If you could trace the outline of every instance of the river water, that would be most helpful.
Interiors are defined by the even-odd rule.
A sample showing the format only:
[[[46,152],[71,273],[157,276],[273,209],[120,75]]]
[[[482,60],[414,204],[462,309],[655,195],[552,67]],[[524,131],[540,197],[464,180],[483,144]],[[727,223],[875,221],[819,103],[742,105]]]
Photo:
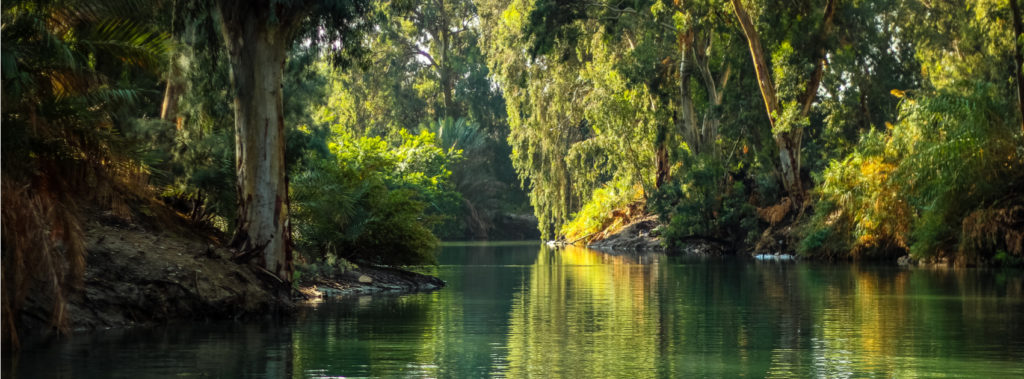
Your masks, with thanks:
[[[611,377],[643,378],[650,377],[1024,377],[1024,275],[1019,271],[965,269],[955,270],[902,269],[897,267],[749,261],[733,258],[682,258],[659,255],[611,255],[580,248],[551,250],[537,243],[445,245],[433,273],[448,282],[448,287],[437,292],[399,296],[368,296],[304,306],[295,319],[284,321],[195,323],[99,332],[24,351],[16,360],[5,360],[5,374],[21,377],[127,378],[148,377],[559,377],[582,378]]]

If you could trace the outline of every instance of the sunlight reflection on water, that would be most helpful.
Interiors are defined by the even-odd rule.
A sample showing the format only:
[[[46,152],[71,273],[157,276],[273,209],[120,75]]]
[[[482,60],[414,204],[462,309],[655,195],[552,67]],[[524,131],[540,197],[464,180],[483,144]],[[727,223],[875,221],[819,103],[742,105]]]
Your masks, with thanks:
[[[1024,280],[1019,272],[965,270],[941,272],[890,267],[758,262],[717,258],[674,258],[656,254],[610,255],[580,248],[549,249],[538,244],[447,245],[434,272],[450,284],[439,292],[400,296],[364,296],[305,307],[291,321],[246,323],[202,323],[96,333],[25,352],[16,363],[19,377],[137,377],[146,376],[285,377],[607,377],[912,377],[925,376],[1024,377]],[[5,359],[5,374],[15,366]]]

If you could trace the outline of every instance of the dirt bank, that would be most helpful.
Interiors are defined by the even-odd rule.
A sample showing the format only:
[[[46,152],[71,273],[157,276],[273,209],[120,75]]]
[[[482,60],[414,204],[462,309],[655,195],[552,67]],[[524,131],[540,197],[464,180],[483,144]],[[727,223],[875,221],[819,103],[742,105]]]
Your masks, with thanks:
[[[64,293],[65,306],[54,311],[53,294],[41,293],[28,296],[14,323],[22,343],[29,344],[58,335],[52,323],[57,312],[63,312],[68,332],[79,332],[97,329],[156,324],[174,320],[233,319],[261,317],[287,316],[293,308],[294,301],[323,295],[338,296],[386,291],[407,292],[431,290],[443,287],[444,282],[434,277],[399,269],[363,267],[334,279],[311,284],[303,293],[274,290],[276,280],[255,266],[231,262],[231,251],[220,246],[219,239],[212,235],[179,226],[159,228],[118,222],[99,217],[83,224],[87,256],[82,286]]]
[[[290,308],[289,301],[273,294],[265,280],[253,267],[230,262],[230,252],[218,246],[217,239],[199,234],[189,235],[173,228],[160,231],[147,229],[139,225],[93,220],[84,223],[84,232],[87,255],[82,287],[66,292],[66,306],[63,310],[70,332],[164,322],[177,319],[233,318],[280,313]],[[17,320],[19,335],[30,338],[53,334],[53,298],[46,293],[27,297]]]
[[[656,234],[655,229],[660,225],[656,217],[651,216],[632,223],[626,226],[619,231],[603,239],[593,241],[586,246],[596,250],[609,251],[648,251],[661,252],[665,250],[660,238]]]
[[[676,251],[669,251],[664,246],[658,228],[661,225],[656,216],[649,216],[632,223],[623,228],[619,231],[603,239],[593,241],[586,247],[605,252],[662,252],[674,255],[712,255],[716,256],[726,254],[728,250],[723,243],[698,237],[688,238],[683,248]]]
[[[364,266],[353,269],[333,278],[319,278],[303,281],[299,289],[300,296],[299,300],[308,301],[320,301],[325,299],[373,293],[409,293],[431,291],[442,288],[447,284],[438,278],[398,268],[386,267],[372,267]]]

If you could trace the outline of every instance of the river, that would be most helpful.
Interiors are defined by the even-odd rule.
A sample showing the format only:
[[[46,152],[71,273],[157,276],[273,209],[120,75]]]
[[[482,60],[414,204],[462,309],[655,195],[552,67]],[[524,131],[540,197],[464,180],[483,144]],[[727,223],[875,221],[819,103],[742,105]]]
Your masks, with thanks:
[[[287,321],[194,323],[95,332],[23,351],[16,360],[5,360],[5,373],[21,377],[127,378],[146,377],[510,377],[631,378],[711,376],[718,377],[1024,377],[1024,275],[1019,271],[968,269],[948,270],[838,264],[751,261],[734,258],[680,258],[656,254],[610,255],[581,248],[549,249],[537,243],[448,244],[442,248],[438,266],[427,269],[448,282],[448,287],[436,292],[397,296],[366,296],[302,306],[296,318]]]

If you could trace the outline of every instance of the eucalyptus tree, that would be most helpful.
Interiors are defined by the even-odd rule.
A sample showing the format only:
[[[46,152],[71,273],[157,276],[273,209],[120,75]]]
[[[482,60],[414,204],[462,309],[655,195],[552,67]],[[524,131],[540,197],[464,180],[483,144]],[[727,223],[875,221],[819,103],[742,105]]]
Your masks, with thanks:
[[[772,10],[768,5],[758,8],[761,18],[752,18],[743,0],[731,0],[735,16],[747,40],[751,61],[756,72],[758,84],[778,150],[779,158],[780,179],[785,189],[796,204],[803,204],[804,190],[801,178],[801,148],[804,129],[809,122],[807,118],[817,95],[824,71],[826,55],[833,30],[833,22],[837,6],[837,0],[827,0],[820,9],[807,4],[799,4],[791,9],[784,7]],[[772,29],[767,25],[775,25],[777,29],[769,31],[776,36],[766,53],[763,39],[764,29]]]
[[[366,34],[367,64],[342,72],[330,72],[331,88],[326,107],[315,113],[319,122],[340,127],[357,136],[381,136],[395,143],[401,130],[430,129],[440,125],[459,126],[454,129],[479,130],[480,142],[486,145],[464,151],[467,160],[451,167],[464,203],[461,216],[437,227],[445,238],[486,238],[496,216],[516,200],[515,195],[509,196],[513,175],[505,138],[508,134],[504,98],[491,79],[478,43],[481,26],[473,2],[466,0],[435,0],[419,2],[382,1],[372,1],[373,12],[381,16],[376,26]]]
[[[672,141],[681,140],[692,155],[706,154],[716,159],[722,150],[719,143],[723,104],[726,88],[734,74],[736,38],[721,11],[723,3],[715,0],[687,2],[656,0],[627,3],[615,1],[590,1],[584,4],[587,10],[585,17],[599,21],[609,35],[621,35],[626,42],[617,47],[625,57],[614,68],[629,75],[629,80],[650,89],[660,107],[668,109],[667,118],[659,122],[657,154],[657,187],[669,180],[669,167],[673,164],[667,151]],[[616,39],[605,37],[603,42],[608,45]]]
[[[291,282],[293,269],[290,235],[288,195],[285,161],[284,104],[282,95],[284,66],[290,50],[299,42],[331,52],[338,62],[346,63],[363,52],[361,36],[373,24],[368,1],[352,0],[323,1],[311,0],[279,1],[264,0],[258,1],[220,0],[210,6],[204,2],[190,2],[178,8],[186,19],[204,17],[212,11],[218,21],[230,69],[235,129],[235,170],[237,175],[238,215],[232,245],[240,250],[235,259],[243,261],[255,258],[260,267],[283,283]]]
[[[678,162],[676,147],[684,141],[690,154],[717,155],[720,148],[719,134],[725,89],[735,71],[731,52],[736,40],[721,14],[722,3],[713,1],[681,4],[667,1],[639,1],[631,2],[582,0],[521,2],[488,5],[485,20],[485,39],[492,68],[509,102],[509,117],[512,128],[513,158],[521,177],[531,186],[531,198],[539,215],[561,207],[561,214],[571,214],[581,202],[565,201],[573,198],[586,199],[595,188],[626,178],[650,193],[669,181],[671,168]],[[578,130],[573,139],[551,132]],[[541,216],[542,222],[560,223],[557,217]],[[560,192],[550,187],[553,183],[563,183]],[[530,97],[550,92],[548,97],[534,100]],[[569,187],[574,197],[560,195]],[[540,117],[551,110],[554,115]]]
[[[428,75],[436,84],[440,93],[440,105],[435,107],[434,118],[456,118],[465,116],[465,111],[455,98],[455,88],[461,73],[465,68],[461,61],[469,49],[475,49],[475,5],[469,0],[427,0],[422,1],[407,12],[396,19],[397,24],[407,23],[404,33],[396,33],[394,37],[396,41],[407,49],[407,53],[425,61]]]
[[[508,3],[501,1],[478,1],[477,5],[481,23],[481,48],[487,58],[488,66],[505,98],[509,129],[508,141],[512,148],[511,159],[522,185],[529,188],[530,202],[539,221],[539,228],[543,238],[550,238],[581,204],[581,197],[574,189],[565,157],[571,144],[584,140],[589,130],[584,117],[585,107],[580,100],[587,85],[576,77],[583,66],[573,46],[560,41],[554,50],[564,52],[564,59],[556,60],[543,57],[533,60],[525,42],[529,39],[525,29],[534,5],[532,1],[518,0]]]

